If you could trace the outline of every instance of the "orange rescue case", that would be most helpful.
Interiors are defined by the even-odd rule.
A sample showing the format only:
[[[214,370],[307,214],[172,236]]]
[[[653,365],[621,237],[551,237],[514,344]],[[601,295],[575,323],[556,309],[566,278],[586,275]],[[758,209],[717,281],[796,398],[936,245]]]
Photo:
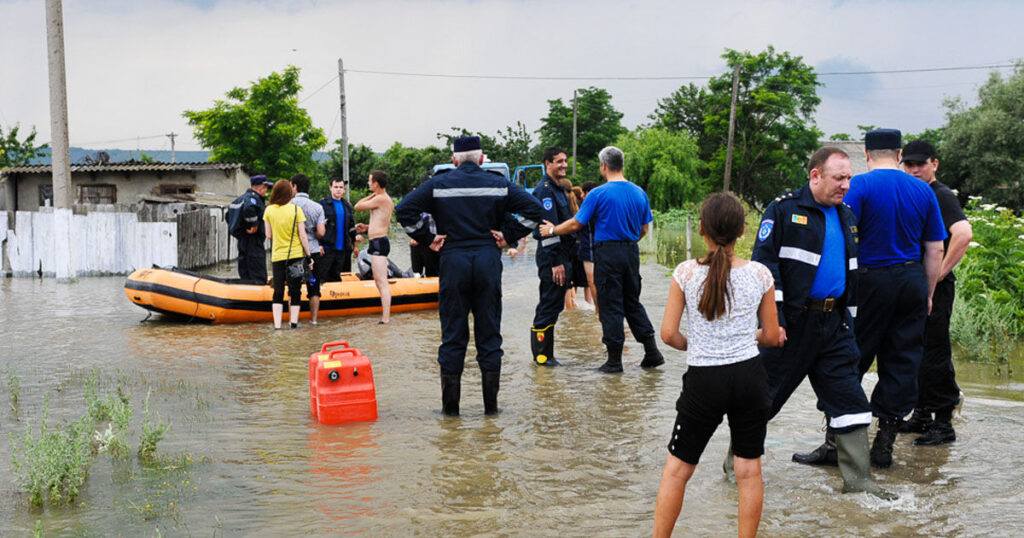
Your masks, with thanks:
[[[349,347],[347,342],[331,342],[323,345],[320,353],[315,353],[310,357],[311,379],[311,407],[319,422],[326,424],[338,424],[349,422],[377,420],[377,404],[372,369],[368,358],[357,349]],[[344,346],[339,349],[327,350],[336,346]]]

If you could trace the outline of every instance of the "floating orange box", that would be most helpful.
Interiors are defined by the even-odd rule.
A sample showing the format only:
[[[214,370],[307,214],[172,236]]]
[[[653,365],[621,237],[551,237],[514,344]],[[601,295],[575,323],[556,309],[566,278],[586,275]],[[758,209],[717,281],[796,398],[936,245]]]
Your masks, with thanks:
[[[310,365],[315,367],[311,381],[312,392],[311,401],[318,421],[324,424],[338,424],[348,422],[377,420],[377,405],[373,375],[369,359],[357,349],[349,347],[328,351],[326,358],[320,359],[321,353],[310,359]],[[341,345],[336,342],[331,345]]]
[[[309,377],[310,409],[311,414],[317,416],[316,401],[316,367],[319,361],[326,360],[330,355],[331,348],[350,348],[348,341],[334,341],[323,344],[320,350],[310,355],[309,362],[309,369],[308,373]]]

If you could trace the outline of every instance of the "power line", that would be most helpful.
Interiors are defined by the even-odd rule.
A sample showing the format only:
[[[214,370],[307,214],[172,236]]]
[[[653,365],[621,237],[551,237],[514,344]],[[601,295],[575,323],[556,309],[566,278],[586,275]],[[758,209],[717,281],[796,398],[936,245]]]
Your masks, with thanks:
[[[330,84],[338,79],[338,75],[335,76],[323,84],[318,88],[311,93],[307,95],[298,103],[301,104],[309,99],[322,90]]]
[[[346,69],[346,72],[375,75],[433,78],[510,80],[574,81],[647,81],[670,80],[708,80],[719,75],[667,76],[544,76],[522,75],[486,75],[408,72],[369,70]],[[1014,68],[1015,64],[988,64],[973,66],[956,66],[929,68],[901,69],[865,71],[842,71],[817,73],[818,76],[844,76],[936,72],[974,70],[983,70],[1003,68]]]
[[[145,139],[151,139],[162,138],[168,136],[165,134],[158,134],[160,135],[145,136],[114,140],[99,141],[87,142],[82,142],[76,143],[80,146],[107,144],[135,141]]]

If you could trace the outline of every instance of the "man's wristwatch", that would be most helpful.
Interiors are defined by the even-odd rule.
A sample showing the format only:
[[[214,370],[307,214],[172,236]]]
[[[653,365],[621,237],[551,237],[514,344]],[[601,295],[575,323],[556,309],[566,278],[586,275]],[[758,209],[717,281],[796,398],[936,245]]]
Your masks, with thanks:
[[[548,234],[550,236],[554,236],[555,225],[551,225],[549,229]]]

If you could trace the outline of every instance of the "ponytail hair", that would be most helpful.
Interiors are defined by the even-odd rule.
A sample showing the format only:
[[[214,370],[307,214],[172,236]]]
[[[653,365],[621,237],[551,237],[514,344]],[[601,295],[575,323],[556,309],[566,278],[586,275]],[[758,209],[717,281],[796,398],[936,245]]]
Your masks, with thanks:
[[[731,290],[729,285],[731,266],[731,253],[726,247],[735,243],[736,239],[742,234],[745,220],[745,212],[741,203],[735,196],[727,192],[720,192],[709,195],[702,204],[700,210],[700,219],[701,233],[712,241],[714,246],[700,264],[709,266],[708,273],[698,305],[698,311],[710,322],[723,316],[731,304]]]

